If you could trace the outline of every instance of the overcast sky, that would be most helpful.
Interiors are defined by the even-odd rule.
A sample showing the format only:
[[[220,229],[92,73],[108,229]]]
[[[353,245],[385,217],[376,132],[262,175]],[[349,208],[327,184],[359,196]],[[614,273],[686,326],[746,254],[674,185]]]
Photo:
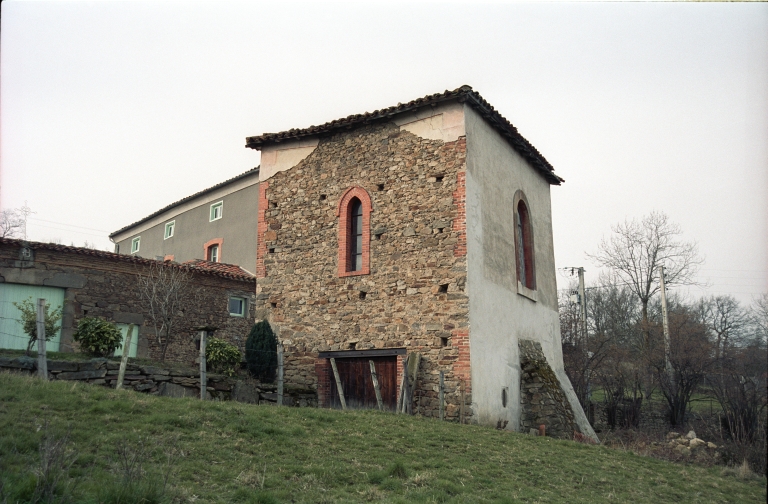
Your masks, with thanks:
[[[599,269],[586,258],[616,223],[662,210],[684,230],[684,240],[696,240],[705,259],[699,279],[711,285],[693,290],[691,295],[732,294],[745,303],[768,287],[768,3],[398,3],[299,3],[128,1],[7,1],[2,2],[0,61],[1,208],[28,206],[35,212],[28,222],[28,239],[113,248],[106,235],[174,201],[259,165],[259,153],[244,147],[246,136],[310,126],[469,84],[507,118],[549,160],[566,183],[552,188],[556,266],[585,266],[588,280],[595,280]],[[567,286],[567,276],[559,274],[559,287]]]

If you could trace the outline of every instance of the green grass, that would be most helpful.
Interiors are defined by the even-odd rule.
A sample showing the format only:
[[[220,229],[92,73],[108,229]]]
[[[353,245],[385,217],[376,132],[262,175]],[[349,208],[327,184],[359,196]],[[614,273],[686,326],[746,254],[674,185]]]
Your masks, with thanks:
[[[62,437],[69,428],[73,461],[69,474],[71,502],[200,502],[465,502],[766,502],[765,478],[723,469],[674,464],[605,448],[406,416],[367,411],[346,412],[305,408],[287,408],[157,397],[62,381],[47,383],[29,377],[0,373],[0,474],[8,503],[28,501],[36,481],[33,470],[40,465],[39,445],[46,430]],[[119,464],[120,447],[126,440],[130,448],[122,455],[141,453],[142,477],[130,484]],[[167,492],[163,492],[163,476],[171,468]],[[166,456],[175,454],[175,461],[169,465]]]

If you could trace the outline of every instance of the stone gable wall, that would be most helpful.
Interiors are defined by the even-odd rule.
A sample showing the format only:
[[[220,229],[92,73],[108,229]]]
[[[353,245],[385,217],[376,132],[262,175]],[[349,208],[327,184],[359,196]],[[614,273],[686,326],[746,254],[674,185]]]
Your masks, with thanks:
[[[468,329],[468,302],[466,294],[466,252],[463,173],[465,169],[466,142],[463,137],[451,143],[422,139],[391,124],[376,124],[321,139],[317,148],[294,168],[276,174],[260,185],[263,195],[260,214],[257,301],[260,316],[267,317],[285,347],[285,383],[317,389],[315,361],[320,351],[406,347],[409,353],[419,351],[423,358],[414,395],[414,412],[437,417],[439,370],[446,372],[446,397],[448,418],[458,418],[461,377],[468,392],[468,368],[457,366],[462,361],[468,366],[470,350],[465,346]],[[337,206],[345,191],[354,185],[365,189],[371,198],[370,229],[370,274],[339,277],[338,266],[339,251]],[[466,393],[466,403],[471,405],[471,396]]]
[[[116,323],[133,323],[139,325],[139,356],[159,360],[160,350],[154,332],[138,294],[137,274],[146,272],[147,266],[74,253],[36,249],[33,262],[22,268],[18,266],[18,247],[3,243],[0,247],[0,281],[33,285],[46,285],[66,288],[62,325],[61,351],[76,351],[79,346],[71,338],[80,319],[86,316],[101,317]],[[219,327],[214,336],[230,341],[244,351],[245,341],[254,321],[255,281],[240,281],[199,273],[192,273],[191,287],[194,295],[174,331],[177,337],[167,350],[166,361],[193,364],[198,356],[196,327],[204,325]],[[234,317],[229,315],[228,300],[230,295],[244,297],[248,300],[249,313],[247,317]]]

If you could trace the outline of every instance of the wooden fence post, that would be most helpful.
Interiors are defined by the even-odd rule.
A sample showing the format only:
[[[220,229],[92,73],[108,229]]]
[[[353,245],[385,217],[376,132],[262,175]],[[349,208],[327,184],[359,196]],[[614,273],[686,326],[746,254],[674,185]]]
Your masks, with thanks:
[[[339,396],[343,411],[347,409],[343,389],[338,371],[336,365],[335,358],[330,358],[331,365],[336,383]]]
[[[401,413],[403,406],[404,402],[404,397],[405,389],[407,385],[407,380],[406,378],[408,365],[409,355],[406,355],[403,364],[403,371],[402,373],[400,387],[396,409],[396,413]]]
[[[439,417],[441,421],[444,420],[444,371],[440,371],[439,376]]]
[[[128,356],[130,351],[130,347],[132,338],[132,334],[134,329],[134,324],[129,324],[128,330],[123,348],[123,350],[116,387],[116,390],[122,389],[124,377],[127,365]]]
[[[277,380],[277,406],[283,406],[284,382],[284,374],[283,351],[283,346],[280,342],[277,346],[278,375]]]
[[[38,376],[43,379],[48,380],[47,365],[47,356],[45,330],[45,308],[46,300],[42,298],[38,298],[37,303],[37,312],[36,323],[37,335],[38,357]]]
[[[207,381],[206,354],[206,342],[207,330],[201,330],[200,333],[200,399],[205,401],[207,389]]]
[[[383,409],[383,403],[381,395],[380,386],[377,377],[375,369],[375,365],[373,360],[369,360],[370,367],[372,380],[376,397],[378,408],[381,412]]]

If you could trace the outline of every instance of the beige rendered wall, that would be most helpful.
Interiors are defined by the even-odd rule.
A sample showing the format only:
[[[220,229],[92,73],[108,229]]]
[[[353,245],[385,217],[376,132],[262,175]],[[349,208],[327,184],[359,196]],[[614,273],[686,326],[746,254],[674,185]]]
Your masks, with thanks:
[[[466,204],[467,212],[467,286],[469,295],[470,349],[473,409],[477,420],[483,424],[495,424],[500,420],[508,422],[507,429],[518,430],[520,421],[520,373],[518,339],[538,340],[550,365],[558,377],[583,433],[594,437],[594,432],[586,419],[563,368],[557,300],[550,193],[550,184],[537,172],[492,128],[470,106],[464,106],[467,149]],[[537,290],[527,296],[518,293],[514,239],[514,195],[522,189],[527,199],[534,238],[534,259]],[[502,404],[502,390],[508,387],[509,399],[505,408]]]
[[[224,188],[184,204],[181,209],[175,208],[162,215],[158,216],[148,223],[128,231],[130,234],[118,236],[119,253],[130,255],[132,238],[141,236],[139,256],[152,259],[173,254],[175,262],[183,262],[192,259],[203,259],[205,242],[218,238],[222,239],[220,262],[238,265],[250,272],[255,272],[256,268],[258,193],[258,175],[249,176],[250,185],[238,184],[234,187]],[[219,201],[223,201],[223,211],[222,218],[211,222],[209,218],[211,205]],[[175,221],[174,237],[164,239],[165,223]]]

